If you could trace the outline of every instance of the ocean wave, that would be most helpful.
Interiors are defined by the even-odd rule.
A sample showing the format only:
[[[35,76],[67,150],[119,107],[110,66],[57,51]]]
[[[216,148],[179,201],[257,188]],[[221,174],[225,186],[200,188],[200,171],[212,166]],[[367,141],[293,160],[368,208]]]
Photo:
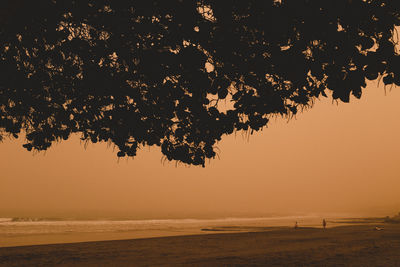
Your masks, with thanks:
[[[0,218],[0,223],[9,222],[11,222],[13,218]]]
[[[13,218],[0,218],[0,223],[13,222],[35,222],[52,221],[61,221],[64,219],[54,218],[41,218],[23,217],[15,217]]]
[[[120,234],[126,233],[130,235],[136,233],[141,235],[147,233],[159,232],[168,233],[191,233],[202,232],[202,229],[223,229],[226,231],[240,231],[265,229],[259,227],[288,226],[292,226],[295,221],[299,221],[302,226],[314,226],[320,224],[320,218],[312,216],[282,216],[280,217],[239,218],[232,217],[215,219],[195,219],[191,218],[183,219],[166,219],[134,220],[112,220],[103,218],[99,220],[77,220],[73,218],[64,218],[26,217],[0,218],[0,239],[4,236],[42,235],[53,234],[105,233],[109,234],[113,233]]]
[[[308,215],[304,216],[292,216],[250,217],[227,217],[223,218],[203,219],[188,218],[184,219],[118,219],[86,219],[82,220],[73,218],[63,218],[41,217],[22,217],[4,218],[0,218],[0,223],[4,223],[33,222],[57,222],[78,223],[100,224],[109,223],[132,224],[185,224],[208,223],[218,223],[237,222],[241,223],[257,221],[267,221],[299,219],[305,219],[317,217],[313,215]]]

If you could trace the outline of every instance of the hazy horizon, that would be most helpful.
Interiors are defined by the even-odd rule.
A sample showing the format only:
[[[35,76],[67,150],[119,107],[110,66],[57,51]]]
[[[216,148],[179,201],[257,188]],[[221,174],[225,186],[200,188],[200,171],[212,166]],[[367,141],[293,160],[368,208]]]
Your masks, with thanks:
[[[129,216],[160,218],[179,216],[223,216],[231,214],[297,214],[322,213],[380,215],[391,215],[400,211],[400,169],[398,153],[400,149],[400,124],[398,119],[400,91],[395,87],[385,95],[384,86],[377,87],[377,82],[370,82],[360,100],[353,98],[349,104],[342,103],[336,104],[329,99],[316,100],[315,106],[289,121],[280,117],[271,121],[268,128],[249,137],[242,133],[224,137],[218,145],[220,157],[207,163],[205,168],[163,163],[158,149],[142,149],[135,158],[118,160],[112,147],[107,148],[107,144],[89,144],[85,150],[78,137],[56,144],[47,152],[34,155],[21,147],[23,140],[13,141],[5,139],[1,145],[0,216],[57,216],[70,214],[92,216],[111,216],[125,214]]]

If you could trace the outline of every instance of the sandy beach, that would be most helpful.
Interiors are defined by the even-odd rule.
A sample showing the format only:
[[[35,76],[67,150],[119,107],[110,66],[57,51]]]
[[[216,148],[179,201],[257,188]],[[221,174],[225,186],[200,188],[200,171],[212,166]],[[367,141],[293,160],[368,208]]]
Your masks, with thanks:
[[[259,232],[224,233],[223,231],[207,231],[211,234],[141,239],[108,241],[61,244],[0,248],[0,266],[169,266],[316,266],[400,266],[400,224],[382,224],[383,230],[375,230],[373,225],[361,225],[343,226],[325,229],[317,228],[277,228]]]

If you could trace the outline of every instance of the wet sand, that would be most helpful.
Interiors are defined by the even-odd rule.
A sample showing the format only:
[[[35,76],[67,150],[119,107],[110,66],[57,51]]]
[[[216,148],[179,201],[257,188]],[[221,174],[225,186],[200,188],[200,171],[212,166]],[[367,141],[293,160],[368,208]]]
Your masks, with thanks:
[[[377,232],[372,225],[360,225],[344,226],[325,229],[315,228],[301,228],[297,229],[283,228],[277,228],[261,232],[224,233],[223,231],[206,231],[211,234],[126,240],[92,242],[0,248],[0,266],[184,266],[315,266],[400,266],[400,224],[379,224],[385,229]]]

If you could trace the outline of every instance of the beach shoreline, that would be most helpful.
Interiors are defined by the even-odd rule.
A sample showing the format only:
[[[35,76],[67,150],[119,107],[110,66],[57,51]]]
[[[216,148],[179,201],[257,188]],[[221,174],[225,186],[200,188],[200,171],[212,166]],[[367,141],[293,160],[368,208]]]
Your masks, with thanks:
[[[0,266],[27,266],[31,265],[84,266],[169,266],[212,266],[235,265],[274,266],[334,266],[343,264],[353,266],[400,266],[400,224],[379,224],[381,230],[377,230],[371,225],[363,225],[341,226],[325,229],[308,227],[296,229],[286,227],[274,229],[269,231],[226,233],[222,231],[208,232],[206,234],[162,237],[138,239],[71,243],[0,248]]]
[[[132,239],[184,235],[206,234],[210,232],[235,232],[264,231],[274,229],[277,227],[293,227],[296,221],[300,227],[316,227],[321,226],[322,217],[316,216],[288,216],[286,217],[254,217],[206,219],[133,220],[60,220],[37,219],[31,220],[23,219],[3,221],[0,225],[0,247],[52,244],[101,241],[110,240]],[[328,227],[347,224],[349,223],[348,219],[344,218],[331,217],[328,221]],[[359,220],[366,220],[370,222],[369,218],[362,218]],[[373,221],[377,223],[380,221]]]

